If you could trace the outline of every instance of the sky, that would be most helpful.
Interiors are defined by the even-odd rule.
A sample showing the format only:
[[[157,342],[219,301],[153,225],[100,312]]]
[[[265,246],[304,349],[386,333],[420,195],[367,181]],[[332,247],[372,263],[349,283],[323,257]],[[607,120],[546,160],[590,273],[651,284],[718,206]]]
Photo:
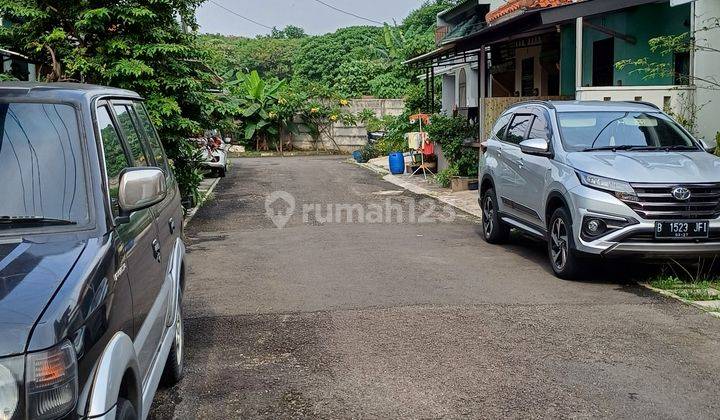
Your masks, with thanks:
[[[288,25],[300,26],[309,34],[321,34],[332,32],[341,27],[360,25],[373,25],[373,23],[339,12],[315,0],[207,0],[199,9],[196,14],[201,33],[217,33],[253,37],[260,34],[268,34],[270,30],[262,26],[249,22],[214,4],[218,3],[226,8],[266,26],[282,28]],[[399,23],[409,12],[422,4],[422,0],[323,0],[321,1],[335,7],[375,21],[392,23],[394,19]]]

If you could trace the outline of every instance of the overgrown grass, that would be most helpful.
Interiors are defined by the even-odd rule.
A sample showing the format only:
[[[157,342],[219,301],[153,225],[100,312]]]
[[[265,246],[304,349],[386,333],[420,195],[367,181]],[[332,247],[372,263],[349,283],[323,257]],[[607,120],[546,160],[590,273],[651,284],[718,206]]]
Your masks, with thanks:
[[[720,298],[715,291],[709,289],[719,290],[720,283],[717,279],[711,280],[695,280],[684,281],[680,278],[676,276],[664,275],[659,275],[649,281],[650,285],[655,288],[669,291],[684,299],[695,301],[703,301],[720,300]]]
[[[708,301],[717,300],[720,298],[715,294],[710,292],[707,288],[703,289],[699,288],[695,288],[693,289],[683,289],[675,290],[674,293],[678,296],[682,298],[694,301]]]

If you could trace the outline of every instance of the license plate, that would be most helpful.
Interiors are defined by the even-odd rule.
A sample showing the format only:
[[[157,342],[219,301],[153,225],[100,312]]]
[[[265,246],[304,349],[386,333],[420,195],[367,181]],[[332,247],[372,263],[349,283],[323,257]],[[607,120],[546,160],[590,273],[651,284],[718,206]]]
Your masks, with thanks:
[[[655,237],[658,238],[670,239],[675,238],[679,239],[688,238],[708,238],[709,234],[709,221],[664,221],[655,223]]]

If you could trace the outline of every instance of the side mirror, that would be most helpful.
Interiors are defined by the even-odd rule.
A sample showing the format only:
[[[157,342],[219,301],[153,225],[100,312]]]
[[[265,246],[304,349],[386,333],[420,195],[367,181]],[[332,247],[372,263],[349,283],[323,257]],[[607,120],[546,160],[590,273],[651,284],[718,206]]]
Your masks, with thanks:
[[[549,144],[547,140],[538,138],[521,141],[519,145],[522,152],[530,155],[547,156],[550,154],[549,149]]]
[[[120,223],[127,223],[132,212],[148,208],[162,201],[167,196],[167,188],[165,174],[160,168],[152,167],[127,168],[120,174],[120,179],[118,197],[118,202],[120,209]]]
[[[710,153],[714,154],[717,147],[717,144],[712,143],[703,138],[702,138],[698,140],[703,149],[707,152]]]

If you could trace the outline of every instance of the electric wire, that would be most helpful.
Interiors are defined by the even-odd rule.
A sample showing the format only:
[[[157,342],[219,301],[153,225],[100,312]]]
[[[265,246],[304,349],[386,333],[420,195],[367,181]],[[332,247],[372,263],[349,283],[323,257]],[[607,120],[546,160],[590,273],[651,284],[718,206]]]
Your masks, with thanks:
[[[214,0],[209,0],[209,2],[223,9],[228,12],[241,18],[247,21],[270,30],[274,29],[274,28],[247,17],[235,11],[228,8]]]
[[[347,15],[355,17],[359,19],[363,20],[380,25],[384,25],[384,23],[379,21],[364,17],[360,15],[344,10],[325,2],[326,1],[320,0],[314,0],[314,1],[334,10]]]

